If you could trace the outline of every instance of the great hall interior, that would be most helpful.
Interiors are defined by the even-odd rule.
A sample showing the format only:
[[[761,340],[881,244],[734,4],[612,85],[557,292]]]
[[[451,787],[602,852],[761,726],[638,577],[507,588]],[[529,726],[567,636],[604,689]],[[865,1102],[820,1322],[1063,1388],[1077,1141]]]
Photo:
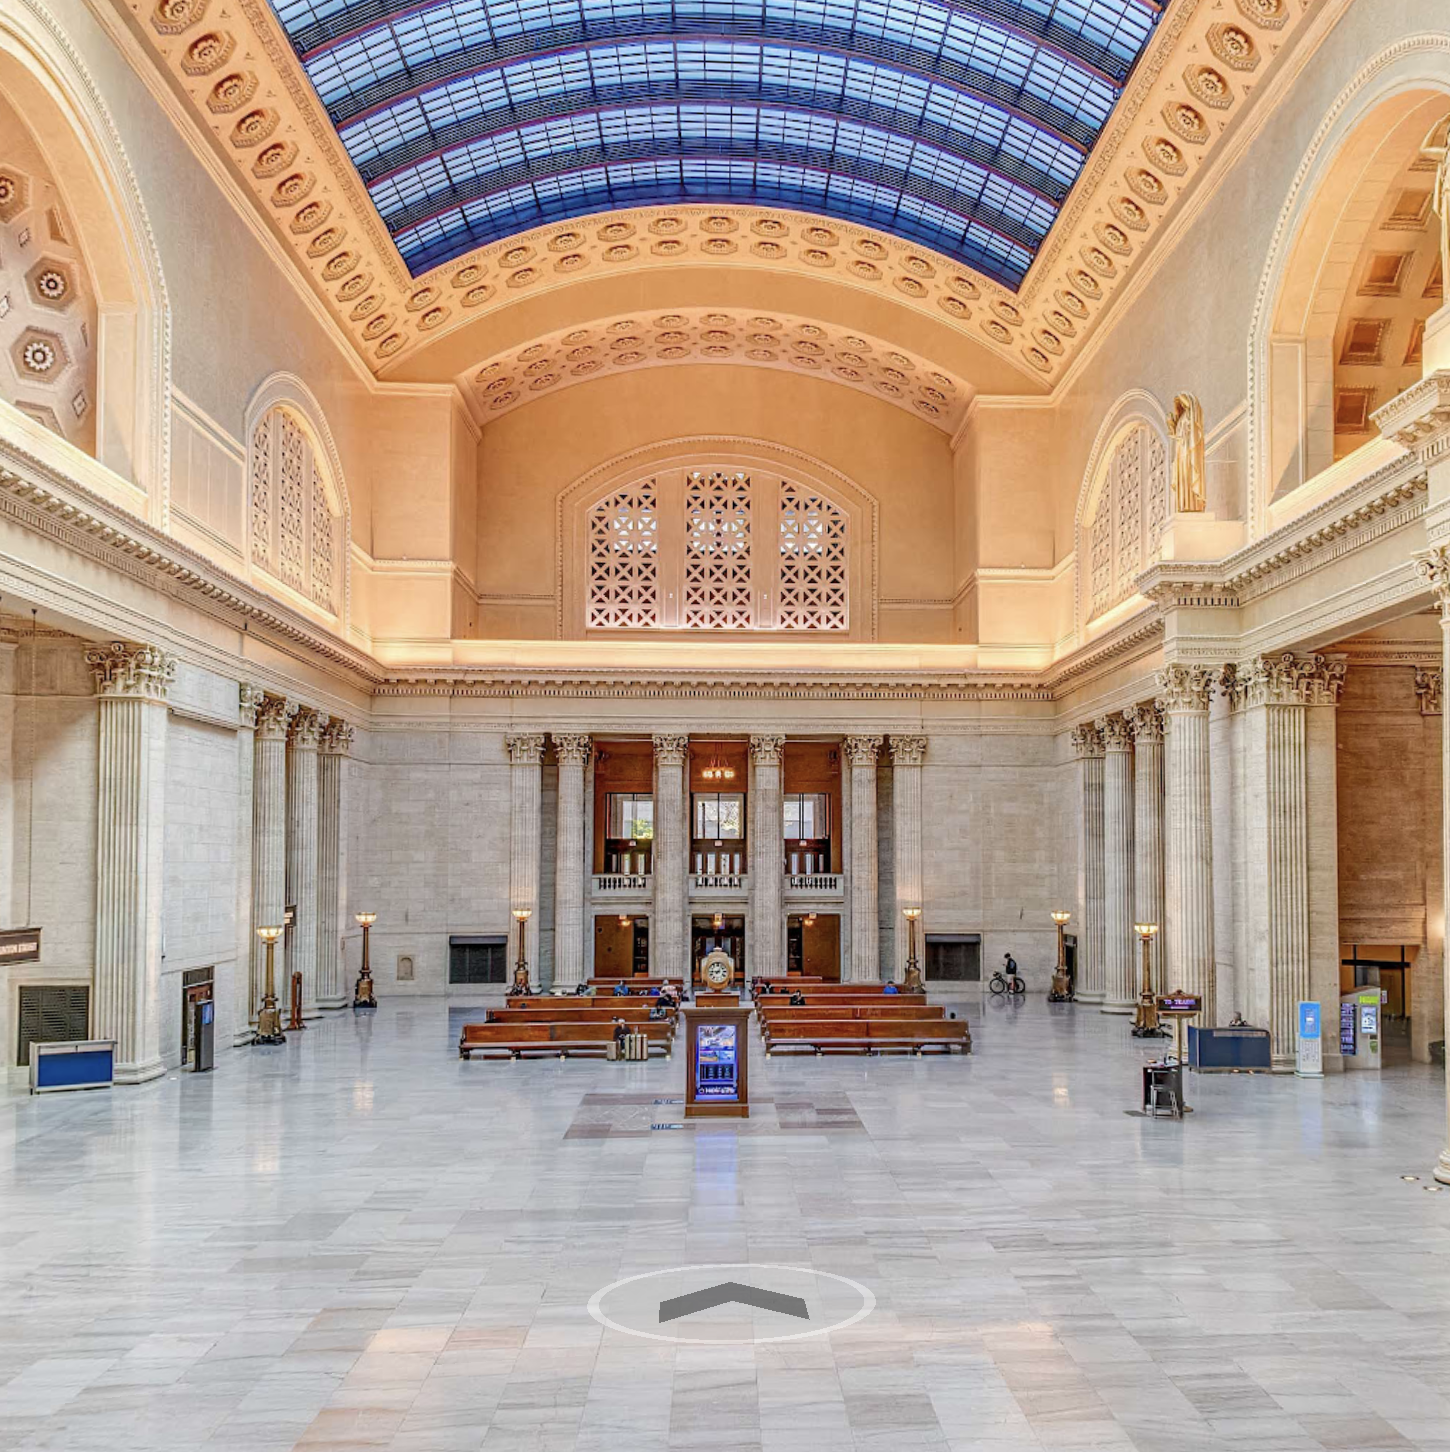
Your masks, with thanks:
[[[1450,1448],[1450,1165],[1446,1086],[1450,561],[1450,16],[1442,0],[0,0],[0,1288],[0,1447],[151,1452],[594,1452]]]

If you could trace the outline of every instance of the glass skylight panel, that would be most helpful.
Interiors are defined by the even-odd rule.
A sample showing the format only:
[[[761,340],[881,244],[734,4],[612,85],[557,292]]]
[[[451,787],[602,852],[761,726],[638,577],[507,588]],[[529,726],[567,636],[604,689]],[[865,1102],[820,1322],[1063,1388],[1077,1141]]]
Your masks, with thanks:
[[[271,0],[406,261],[417,271],[525,226],[642,202],[731,199],[791,205],[867,223],[928,244],[1015,285],[1025,272],[1159,19],[1160,9],[1148,0]]]

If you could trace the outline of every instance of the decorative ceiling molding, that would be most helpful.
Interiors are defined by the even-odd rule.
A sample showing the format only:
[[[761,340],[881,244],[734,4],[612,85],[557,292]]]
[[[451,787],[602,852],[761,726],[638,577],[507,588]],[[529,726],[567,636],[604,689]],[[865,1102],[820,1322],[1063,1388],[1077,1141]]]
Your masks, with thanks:
[[[597,275],[702,263],[827,277],[843,286],[873,292],[955,328],[1048,385],[1058,382],[1165,224],[1182,210],[1181,201],[1319,0],[1177,0],[1160,23],[1017,295],[932,250],[853,224],[785,209],[753,206],[640,208],[531,229],[412,279],[266,0],[233,0],[234,9],[206,0],[124,0],[137,33],[185,100],[194,122],[228,163],[368,368],[377,374],[445,334],[520,297]]]
[[[920,356],[904,353],[881,340],[792,316],[692,308],[684,311],[610,318],[549,335],[494,358],[458,378],[459,389],[473,398],[481,417],[488,421],[542,396],[609,373],[684,363],[749,365],[806,374],[842,384],[891,403],[951,435],[961,424],[972,389],[966,381],[939,371]]]

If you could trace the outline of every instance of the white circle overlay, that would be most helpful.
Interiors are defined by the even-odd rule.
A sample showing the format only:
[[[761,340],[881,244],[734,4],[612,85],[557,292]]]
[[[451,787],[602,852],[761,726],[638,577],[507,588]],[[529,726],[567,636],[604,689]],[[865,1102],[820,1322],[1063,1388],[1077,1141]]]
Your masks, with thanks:
[[[877,1298],[868,1287],[845,1276],[812,1268],[765,1263],[720,1263],[672,1267],[623,1278],[596,1291],[587,1304],[587,1313],[604,1327],[643,1339],[693,1345],[750,1345],[792,1341],[818,1337],[856,1324],[875,1310]],[[724,1280],[740,1280],[766,1290],[801,1296],[811,1311],[813,1324],[806,1330],[775,1333],[775,1327],[796,1320],[783,1313],[755,1310],[747,1312],[737,1304],[727,1313],[723,1306],[680,1319],[682,1331],[688,1322],[711,1316],[722,1334],[693,1336],[646,1329],[617,1320],[623,1309],[607,1310],[604,1301],[631,1286],[645,1293],[634,1310],[652,1308],[657,1317],[659,1301]],[[835,1301],[837,1311],[846,1292],[852,1292],[860,1303],[851,1313],[815,1325],[816,1313],[830,1310],[828,1302]],[[730,1335],[730,1326],[749,1314],[752,1325],[770,1334]],[[646,1289],[640,1283],[674,1277],[674,1284]]]

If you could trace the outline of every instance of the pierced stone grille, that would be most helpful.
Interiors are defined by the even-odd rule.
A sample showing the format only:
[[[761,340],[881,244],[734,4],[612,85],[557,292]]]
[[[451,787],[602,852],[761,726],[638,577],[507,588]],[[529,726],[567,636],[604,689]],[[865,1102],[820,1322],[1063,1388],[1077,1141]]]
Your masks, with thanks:
[[[777,604],[777,626],[782,629],[843,630],[847,627],[847,522],[844,513],[828,501],[785,480],[780,489],[780,571]]]
[[[305,590],[307,559],[306,555],[308,460],[307,440],[301,429],[286,413],[281,416],[278,504],[277,556],[279,575],[285,583],[300,591]]]
[[[1141,431],[1135,430],[1119,446],[1114,459],[1113,469],[1118,538],[1118,549],[1116,569],[1117,588],[1114,592],[1114,604],[1132,593],[1134,579],[1141,565],[1142,543],[1142,482]]]
[[[272,471],[272,415],[267,415],[256,427],[252,440],[250,484],[252,544],[252,561],[265,567],[270,565],[272,532],[271,511]]]
[[[322,476],[314,465],[312,473],[312,508],[310,554],[311,597],[315,603],[330,611],[334,608],[334,524]]]
[[[1149,523],[1148,536],[1150,556],[1156,560],[1161,552],[1161,538],[1168,524],[1170,485],[1166,448],[1163,440],[1155,433],[1150,432],[1148,454]]]
[[[1146,564],[1159,557],[1162,537],[1170,518],[1167,446],[1162,436],[1146,423],[1136,423],[1121,434],[1106,463],[1092,519],[1078,548],[1087,547],[1090,585],[1088,617],[1089,621],[1134,595],[1136,577]]]
[[[684,624],[691,628],[720,629],[748,629],[753,623],[751,564],[751,482],[748,475],[713,473],[708,476],[696,473],[687,479],[685,502],[686,547],[684,593]]]
[[[1105,611],[1112,604],[1113,570],[1112,531],[1112,499],[1110,489],[1105,489],[1099,501],[1091,532],[1091,564],[1092,598],[1090,617],[1095,617]]]
[[[587,621],[590,628],[651,628],[661,624],[659,601],[659,526],[656,482],[652,479],[609,496],[591,508],[588,521],[590,589]]]

